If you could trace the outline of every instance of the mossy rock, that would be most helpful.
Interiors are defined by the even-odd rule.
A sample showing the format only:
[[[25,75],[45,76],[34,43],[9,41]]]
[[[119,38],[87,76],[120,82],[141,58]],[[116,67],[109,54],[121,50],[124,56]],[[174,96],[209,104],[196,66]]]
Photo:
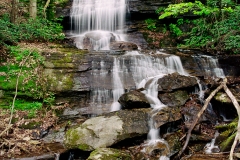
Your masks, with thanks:
[[[185,103],[189,98],[187,91],[182,90],[178,90],[170,93],[166,93],[160,94],[158,96],[162,103],[166,105],[171,107],[176,106],[181,106],[185,104]]]
[[[87,160],[131,160],[132,158],[130,154],[121,150],[109,148],[101,148],[97,149],[92,152],[91,153]]]
[[[214,97],[214,99],[222,103],[232,103],[230,99],[227,94],[222,92],[218,92]]]

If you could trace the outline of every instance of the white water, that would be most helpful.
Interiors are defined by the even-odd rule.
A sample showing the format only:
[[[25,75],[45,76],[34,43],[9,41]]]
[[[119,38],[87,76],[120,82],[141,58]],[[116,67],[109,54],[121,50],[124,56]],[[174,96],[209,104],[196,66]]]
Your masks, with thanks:
[[[81,49],[85,49],[86,48],[85,44],[90,42],[91,46],[87,46],[94,50],[109,50],[109,45],[110,41],[114,39],[118,41],[124,40],[123,31],[125,20],[126,4],[125,0],[73,0],[70,16],[71,16],[71,25],[72,30],[71,33],[75,39],[76,46]]]
[[[215,145],[215,143],[216,139],[219,135],[218,131],[216,131],[214,137],[209,144],[208,142],[204,148],[205,150],[206,155],[207,154],[215,153],[220,151],[219,147]]]
[[[143,88],[147,89],[144,91],[142,91],[145,95],[151,105],[152,109],[153,108],[152,112],[152,116],[149,121],[149,125],[150,129],[148,135],[148,141],[146,145],[146,146],[151,145],[157,145],[157,143],[164,143],[169,151],[169,146],[165,140],[160,138],[159,133],[159,129],[155,127],[154,120],[153,122],[154,113],[156,113],[166,106],[159,100],[158,95],[158,79],[161,78],[166,75],[166,72],[158,73],[160,72],[155,72],[155,76],[145,78],[139,83],[138,88]],[[187,75],[183,68],[180,58],[176,56],[165,57],[165,66],[168,74],[169,73],[178,72],[178,73],[183,75]],[[160,156],[159,160],[169,160],[169,156],[168,158],[167,155]],[[150,70],[146,71],[150,73]],[[145,152],[145,150],[142,151]]]
[[[211,77],[216,78],[214,77],[223,78],[225,77],[225,75],[222,69],[220,67],[219,69],[218,59],[214,57],[205,55],[196,55],[198,56],[193,56],[193,57],[195,61],[198,65],[199,67],[203,72],[205,77]]]
[[[121,62],[117,61],[117,59],[115,56],[114,60],[113,71],[113,75],[112,73],[113,77],[113,102],[111,106],[111,111],[116,111],[121,109],[121,106],[119,102],[118,101],[119,97],[124,93],[124,90],[123,85],[120,79],[119,72],[119,68],[120,64],[119,63]]]

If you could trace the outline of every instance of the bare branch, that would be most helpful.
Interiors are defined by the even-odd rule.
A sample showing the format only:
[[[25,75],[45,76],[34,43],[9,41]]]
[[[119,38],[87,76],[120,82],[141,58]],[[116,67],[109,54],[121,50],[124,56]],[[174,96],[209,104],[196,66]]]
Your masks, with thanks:
[[[210,101],[219,90],[223,88],[224,85],[226,85],[227,81],[226,77],[221,84],[212,92],[211,93],[205,101],[204,105],[197,115],[195,119],[191,125],[188,131],[186,140],[184,145],[178,156],[181,157],[182,153],[184,152],[187,147],[188,144],[191,136],[191,133],[195,126],[199,120],[201,116],[206,109]]]

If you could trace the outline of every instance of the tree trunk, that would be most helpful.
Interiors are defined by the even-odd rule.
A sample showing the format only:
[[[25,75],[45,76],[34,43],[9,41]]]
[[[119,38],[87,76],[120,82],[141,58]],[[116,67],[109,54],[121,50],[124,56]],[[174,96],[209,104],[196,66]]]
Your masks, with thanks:
[[[19,0],[12,0],[12,5],[10,18],[10,22],[12,23],[16,23],[17,16],[18,12],[18,6]]]
[[[37,15],[37,0],[30,0],[29,8],[30,18],[31,18],[35,19]]]

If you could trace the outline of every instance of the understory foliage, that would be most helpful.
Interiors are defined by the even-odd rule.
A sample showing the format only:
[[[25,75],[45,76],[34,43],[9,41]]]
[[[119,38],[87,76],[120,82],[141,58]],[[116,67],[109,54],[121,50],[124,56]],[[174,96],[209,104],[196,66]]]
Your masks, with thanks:
[[[58,23],[42,18],[33,19],[29,19],[23,23],[14,24],[10,22],[10,20],[9,15],[4,15],[0,20],[0,45],[7,44],[11,45],[21,41],[34,42],[41,42],[56,41],[64,39],[64,35],[62,32],[62,26]]]
[[[240,20],[240,6],[237,2],[229,0],[207,0],[206,5],[199,1],[183,3],[169,5],[167,8],[160,8],[156,11],[159,15],[159,20],[170,18],[176,18],[178,22],[169,24],[167,28],[177,39],[184,39],[179,46],[189,48],[196,48],[203,49],[209,51],[222,51],[235,54],[240,53]],[[189,31],[184,30],[185,27],[189,28]],[[151,28],[155,28],[152,25]]]
[[[19,42],[24,42],[28,43],[35,42],[58,42],[64,39],[63,28],[59,22],[61,22],[61,18],[55,16],[56,11],[55,10],[57,6],[67,3],[67,0],[51,0],[49,4],[46,6],[47,0],[37,0],[37,18],[30,18],[29,12],[30,4],[30,0],[22,0],[16,1],[17,5],[13,8],[12,0],[1,0],[0,5],[0,77],[0,91],[6,91],[5,95],[8,99],[6,104],[0,104],[0,107],[8,107],[9,103],[11,103],[11,98],[15,93],[15,88],[17,91],[17,98],[15,101],[15,109],[25,110],[42,108],[41,107],[43,103],[49,105],[54,99],[53,93],[49,93],[46,87],[46,80],[43,75],[43,56],[34,49],[22,49],[17,46]],[[12,11],[16,7],[15,19],[14,23],[11,18],[13,14]],[[2,102],[0,98],[0,103]]]
[[[49,5],[47,6],[46,13],[43,12],[43,8],[45,7],[47,0],[37,0],[37,17],[33,19],[29,17],[29,8],[30,0],[19,0],[17,7],[18,12],[16,14],[16,19],[15,23],[11,22],[10,18],[12,13],[11,12],[12,8],[10,0],[4,0],[0,4],[0,10],[1,8],[0,17],[0,46],[6,45],[15,45],[19,42],[23,41],[30,42],[50,42],[63,40],[65,36],[64,35],[62,30],[63,28],[59,22],[61,22],[61,17],[56,18],[55,13],[56,5],[60,5],[62,3],[66,3],[65,0],[58,0],[50,1]]]
[[[22,49],[17,46],[8,47],[10,57],[7,61],[4,66],[0,66],[2,76],[0,78],[0,89],[6,90],[10,96],[15,93],[15,88],[17,88],[17,97],[15,104],[15,109],[26,110],[35,110],[41,108],[43,102],[45,103],[49,101],[49,98],[53,97],[52,93],[49,92],[46,87],[46,80],[43,74],[43,65],[44,59],[37,51],[33,50],[26,49]],[[33,101],[28,102],[20,98],[22,96],[31,98]],[[11,103],[11,97],[6,104]],[[4,105],[1,107],[9,107]],[[18,86],[16,84],[18,80]]]

